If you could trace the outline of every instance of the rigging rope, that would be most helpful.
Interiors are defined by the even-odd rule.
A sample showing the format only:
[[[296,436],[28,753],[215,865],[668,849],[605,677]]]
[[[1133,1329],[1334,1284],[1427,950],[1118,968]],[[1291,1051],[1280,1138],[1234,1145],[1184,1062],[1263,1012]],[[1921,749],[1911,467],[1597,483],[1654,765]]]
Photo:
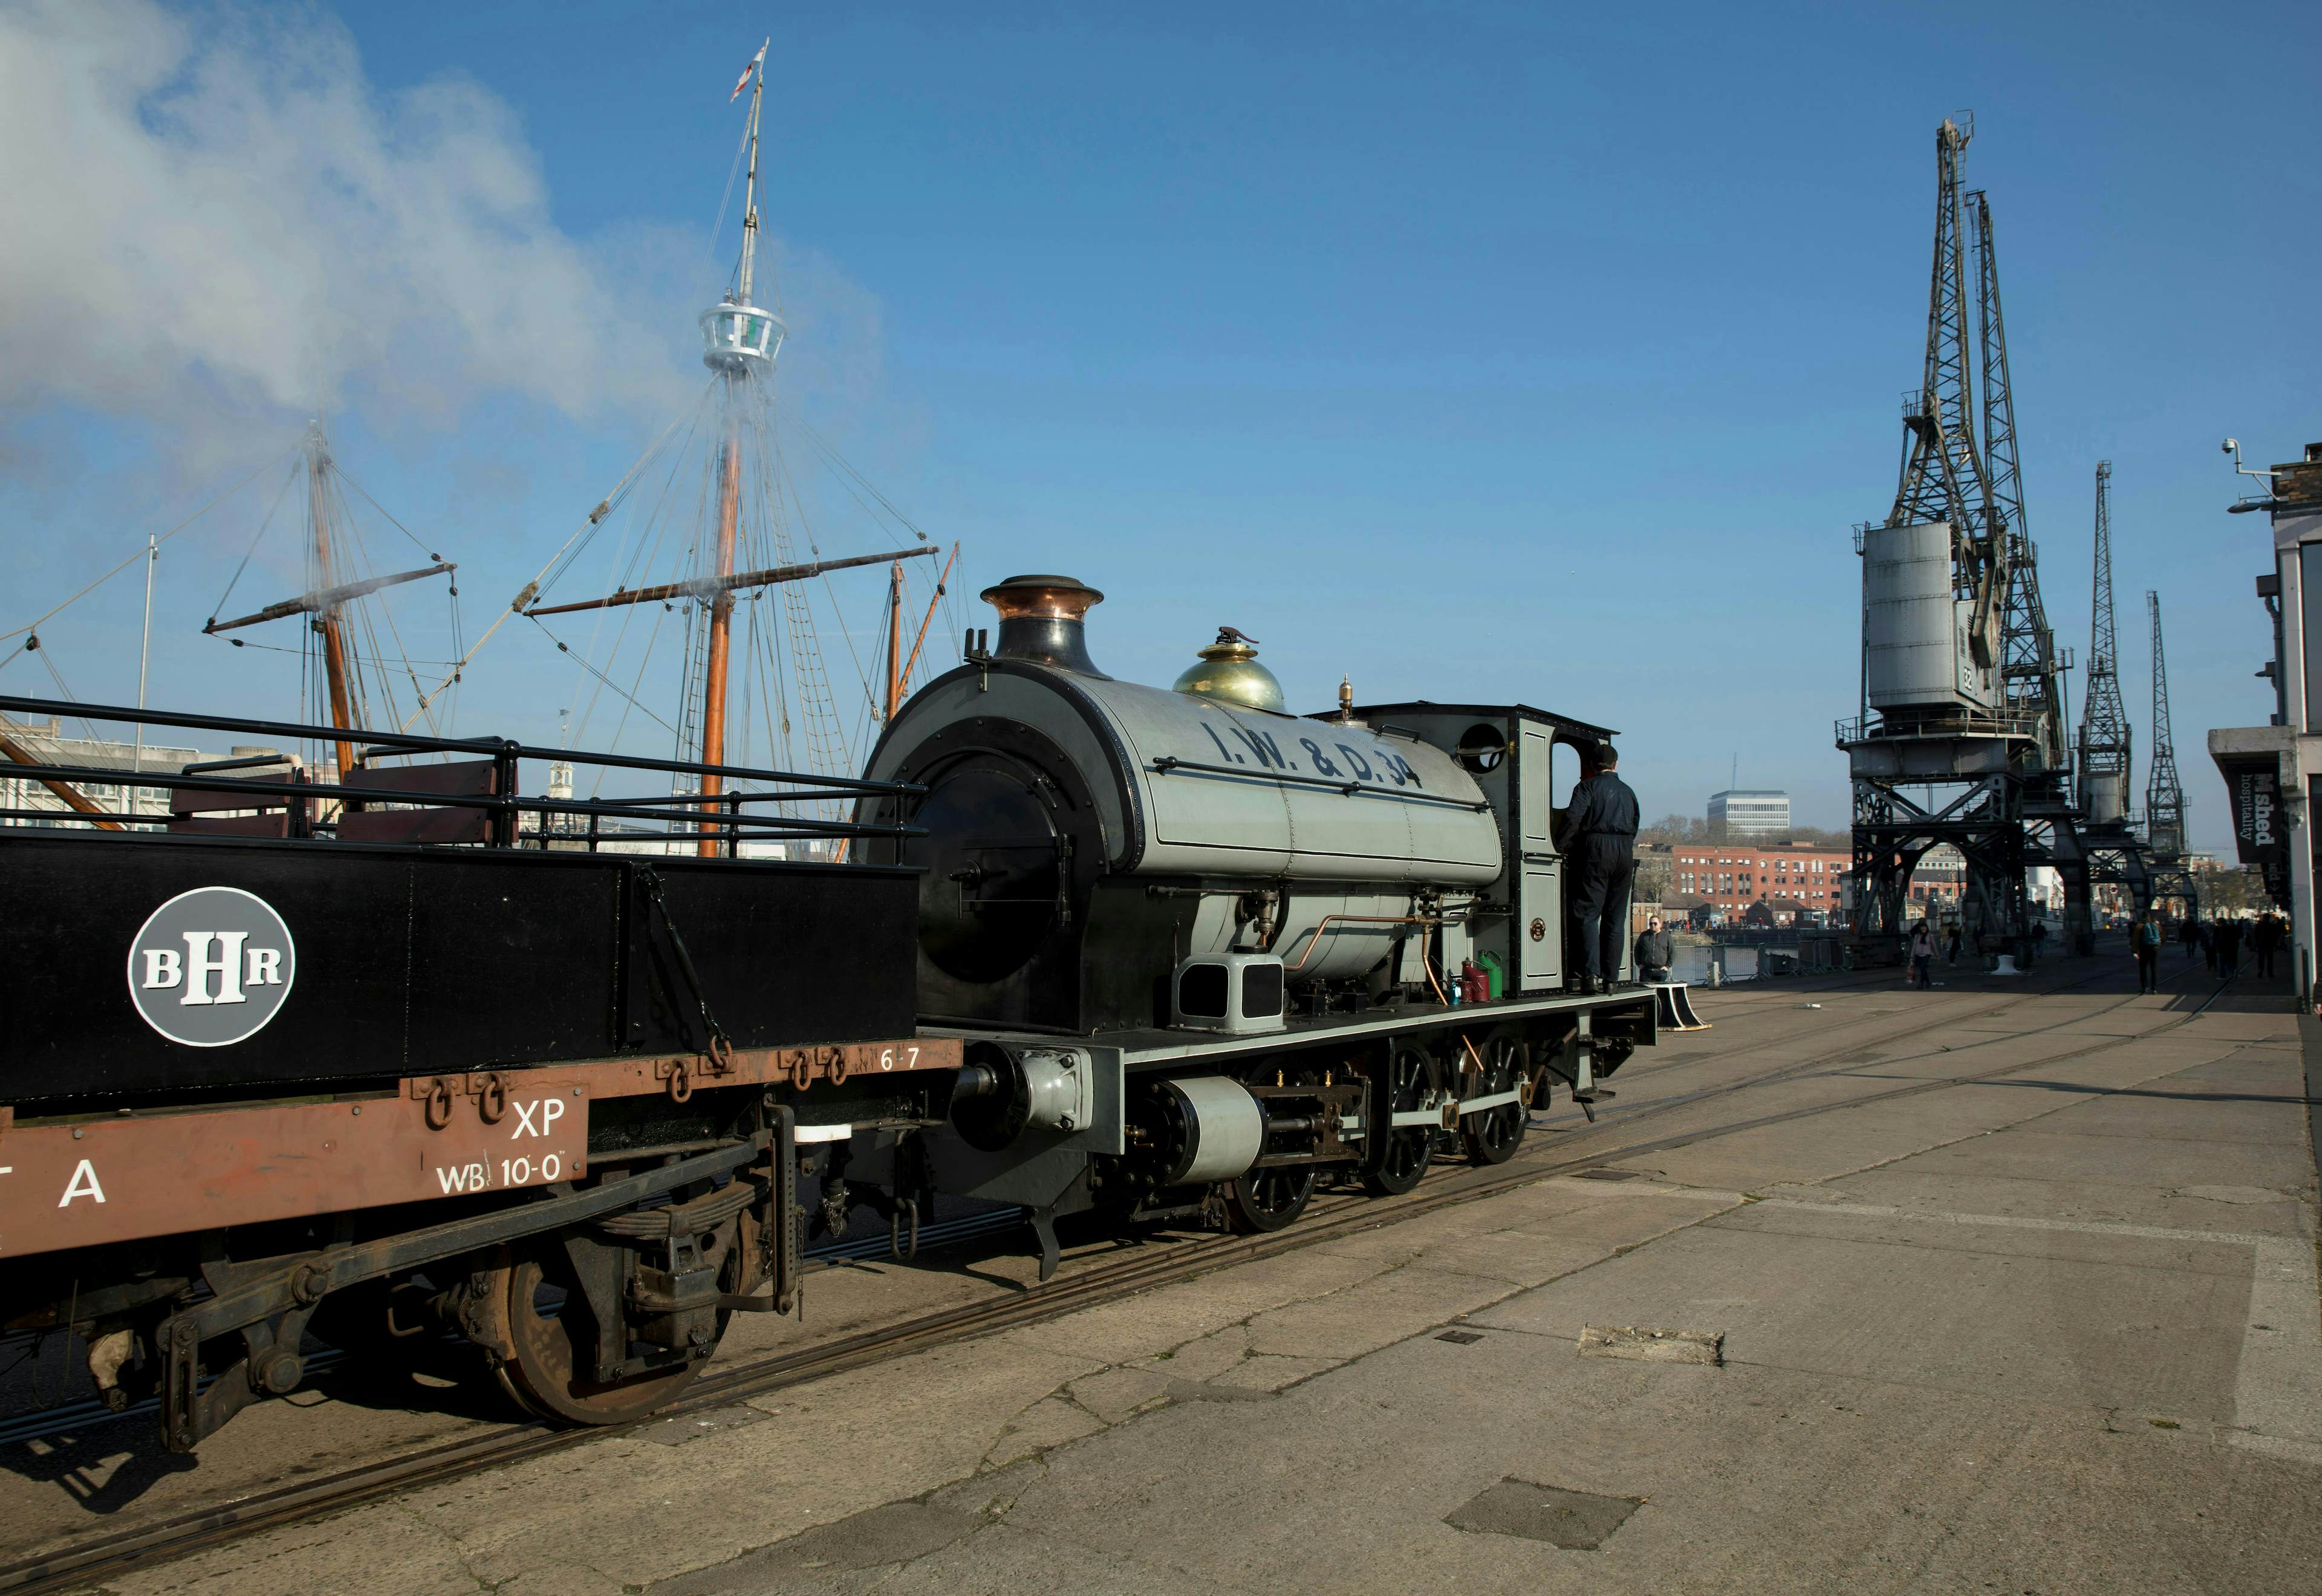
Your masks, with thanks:
[[[282,485],[225,588],[209,612],[212,621],[224,611],[226,602],[243,574],[292,485],[296,482],[300,468],[299,462],[294,460]]]
[[[0,641],[34,631],[38,626],[77,602],[115,576],[147,558],[148,551],[142,549],[93,580],[78,592],[26,625],[0,633]],[[153,546],[168,542],[276,463],[279,457],[270,457],[237,483],[224,490],[206,505],[156,538]]]
[[[595,531],[611,517],[613,511],[626,499],[635,478],[650,463],[686,416],[676,417],[585,521],[550,558],[526,589],[502,611],[434,689],[422,695],[412,716],[398,728],[406,731],[439,695],[460,681],[463,671],[508,617],[544,594],[571,563],[568,553],[577,559],[576,542],[585,550]]]
[[[443,557],[440,553],[431,550],[380,505],[357,482],[338,465],[334,458],[331,463],[331,474],[334,479],[354,488],[379,514],[399,531],[432,561],[441,562]],[[340,499],[343,506],[343,495]]]
[[[673,732],[674,728],[650,709],[640,704],[608,677],[571,649],[550,630],[544,622],[535,616],[526,616],[555,644],[559,651],[571,656],[580,668],[663,725]]]

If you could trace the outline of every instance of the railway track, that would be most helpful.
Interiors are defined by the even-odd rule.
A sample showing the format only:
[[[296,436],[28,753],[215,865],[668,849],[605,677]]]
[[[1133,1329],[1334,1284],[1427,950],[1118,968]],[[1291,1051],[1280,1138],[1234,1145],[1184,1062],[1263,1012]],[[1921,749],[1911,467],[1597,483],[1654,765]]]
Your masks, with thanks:
[[[1247,1262],[1271,1257],[1538,1182],[1760,1128],[2047,1067],[2122,1044],[2111,1036],[2040,1058],[1891,1085],[1836,1099],[1639,1138],[1635,1130],[1690,1105],[1806,1079],[1963,1054],[2080,1025],[2132,1004],[2134,996],[2050,1025],[1869,1060],[1860,1059],[1861,1041],[1842,1042],[1758,1075],[1608,1112],[1588,1126],[1567,1113],[1544,1122],[1544,1128],[1569,1130],[1587,1142],[1524,1153],[1499,1166],[1440,1166],[1412,1193],[1385,1200],[1350,1194],[1320,1198],[1301,1220],[1283,1231],[1253,1236],[1211,1236],[1076,1270],[1034,1291],[936,1312],[699,1377],[680,1400],[626,1429],[663,1422],[954,1342],[1032,1325]],[[172,1516],[125,1534],[92,1537],[0,1566],[0,1594],[23,1596],[87,1588],[130,1570],[166,1562],[268,1528],[319,1518],[380,1498],[585,1444],[608,1430],[569,1430],[525,1422]],[[1949,1028],[2088,987],[2118,971],[2107,966],[2074,980],[2011,993],[2005,999],[1944,1018]],[[2221,981],[2199,1006],[2135,1037],[2146,1041],[2190,1025],[2226,988]],[[1015,1223],[1003,1216],[949,1236],[951,1244]],[[1779,1038],[1745,1046],[1744,1053],[1779,1044]],[[1694,1062],[1672,1061],[1649,1076]]]

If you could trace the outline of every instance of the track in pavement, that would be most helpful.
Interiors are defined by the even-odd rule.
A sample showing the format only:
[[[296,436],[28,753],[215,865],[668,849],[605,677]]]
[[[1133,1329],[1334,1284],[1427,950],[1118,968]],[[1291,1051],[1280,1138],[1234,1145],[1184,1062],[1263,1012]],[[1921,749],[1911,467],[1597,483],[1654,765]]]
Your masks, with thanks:
[[[537,1423],[517,1425],[178,1515],[124,1535],[95,1537],[0,1567],[0,1592],[19,1596],[85,1588],[126,1570],[164,1562],[264,1529],[318,1518],[381,1497],[585,1444],[594,1436],[661,1422],[961,1340],[1037,1323],[1239,1263],[1286,1254],[1335,1237],[1389,1225],[1541,1181],[1719,1137],[2044,1067],[2123,1043],[2111,1036],[2040,1059],[1892,1085],[1832,1101],[1730,1120],[1654,1138],[1612,1142],[1609,1135],[1705,1100],[1822,1074],[1841,1075],[1869,1062],[1888,1065],[1963,1053],[2087,1022],[2135,1003],[2131,996],[2065,1021],[1874,1061],[1844,1058],[1862,1047],[1854,1042],[1735,1082],[1640,1106],[1573,1131],[1592,1145],[1583,1151],[1561,1145],[1548,1156],[1523,1154],[1499,1166],[1444,1166],[1401,1198],[1331,1197],[1284,1231],[1255,1236],[1216,1236],[1177,1244],[1164,1256],[1092,1264],[1021,1295],[939,1311],[801,1351],[702,1375],[677,1401],[634,1427],[560,1431]],[[1944,1018],[1952,1026],[2085,987],[2112,972],[2101,970],[2079,980],[2011,994],[2003,1001]],[[2132,1039],[2149,1040],[2192,1024],[2227,987],[2221,981],[2198,1007]]]

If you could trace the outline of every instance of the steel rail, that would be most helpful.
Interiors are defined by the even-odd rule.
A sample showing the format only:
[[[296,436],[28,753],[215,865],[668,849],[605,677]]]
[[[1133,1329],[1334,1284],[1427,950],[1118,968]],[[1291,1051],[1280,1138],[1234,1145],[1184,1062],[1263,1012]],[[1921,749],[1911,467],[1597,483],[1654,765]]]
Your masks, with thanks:
[[[1317,1217],[1257,1236],[1221,1236],[1187,1243],[1166,1258],[1098,1264],[1020,1296],[948,1309],[698,1379],[678,1400],[632,1425],[564,1430],[530,1422],[182,1514],[131,1533],[75,1543],[0,1567],[0,1594],[36,1596],[78,1588],[131,1569],[156,1565],[270,1528],[311,1520],[378,1499],[582,1444],[594,1436],[620,1433],[948,1344],[1020,1327],[1240,1264],[1648,1154],[2040,1068],[2120,1045],[2124,1039],[2107,1036],[2056,1055],[1952,1075],[1557,1158],[1519,1158],[1508,1165],[1447,1169],[1408,1195],[1384,1199],[1349,1196]],[[1647,1106],[1578,1133],[1629,1126],[1705,1099],[1793,1080],[1831,1062],[1836,1052],[1751,1080]],[[1897,1063],[1993,1045],[2086,1021],[2083,1017],[1877,1062]],[[2127,1041],[2149,1041],[2193,1023],[2230,984],[2222,980],[2197,1008]],[[2100,971],[2062,986],[2015,994],[1984,1014],[2085,986],[2106,973]]]

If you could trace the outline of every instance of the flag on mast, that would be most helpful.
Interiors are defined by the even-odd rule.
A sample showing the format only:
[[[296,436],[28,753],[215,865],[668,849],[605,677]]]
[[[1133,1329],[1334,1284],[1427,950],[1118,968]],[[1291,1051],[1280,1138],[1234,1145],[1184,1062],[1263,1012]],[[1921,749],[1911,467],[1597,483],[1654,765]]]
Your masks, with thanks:
[[[761,70],[764,55],[772,41],[769,37],[739,78],[729,98],[730,105],[749,84],[754,75]]]

